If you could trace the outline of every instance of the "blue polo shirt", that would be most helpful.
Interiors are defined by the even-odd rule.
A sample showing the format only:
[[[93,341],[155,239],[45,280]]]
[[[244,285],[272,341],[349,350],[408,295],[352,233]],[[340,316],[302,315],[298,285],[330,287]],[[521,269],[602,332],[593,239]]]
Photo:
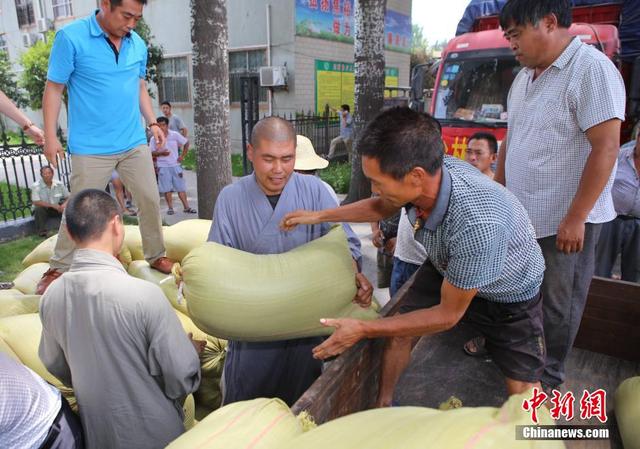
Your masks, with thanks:
[[[122,39],[118,56],[97,21],[95,13],[71,23],[57,32],[50,56],[47,76],[49,81],[67,85],[69,101],[68,108],[69,152],[78,155],[110,155],[124,152],[146,142],[139,101],[140,79],[144,79],[146,71],[147,49],[145,42],[134,32]]]
[[[512,303],[529,300],[537,294],[541,285],[545,266],[544,259],[529,218],[524,208],[511,192],[481,173],[468,163],[446,155],[442,168],[442,180],[434,208],[414,237],[425,247],[427,258],[446,280],[460,289],[478,289],[478,296],[493,302]],[[416,220],[416,208],[409,208],[408,218],[413,225]]]

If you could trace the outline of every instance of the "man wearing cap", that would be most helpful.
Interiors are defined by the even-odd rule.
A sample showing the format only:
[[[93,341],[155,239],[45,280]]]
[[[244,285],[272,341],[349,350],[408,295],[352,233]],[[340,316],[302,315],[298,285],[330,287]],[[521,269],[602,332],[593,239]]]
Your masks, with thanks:
[[[277,117],[268,117],[259,121],[252,130],[248,156],[253,164],[254,172],[225,187],[216,200],[212,225],[208,240],[254,254],[279,254],[293,249],[325,235],[333,225],[329,224],[303,226],[295,233],[282,232],[278,226],[285,214],[302,208],[320,210],[336,207],[337,203],[317,177],[296,174],[296,135],[291,123]],[[291,406],[311,385],[321,373],[321,362],[312,358],[312,349],[322,338],[309,338],[264,342],[252,342],[230,341],[224,368],[223,404],[263,397],[278,397]],[[367,307],[370,303],[373,289],[368,281],[356,268],[361,257],[359,240],[348,226],[344,225],[354,263],[355,279],[359,290],[354,300]],[[313,161],[313,146],[301,149],[309,156],[301,167],[308,169],[317,166],[317,160]]]

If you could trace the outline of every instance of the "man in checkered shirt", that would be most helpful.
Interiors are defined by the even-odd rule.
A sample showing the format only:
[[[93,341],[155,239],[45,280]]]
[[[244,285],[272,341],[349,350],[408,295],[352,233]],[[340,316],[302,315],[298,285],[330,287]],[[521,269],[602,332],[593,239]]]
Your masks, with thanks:
[[[437,122],[432,117],[404,108],[394,108],[382,113],[368,125],[358,143],[365,175],[372,181],[372,189],[378,196],[338,208],[319,211],[298,211],[284,217],[282,227],[289,230],[299,224],[314,224],[322,222],[372,222],[393,215],[404,206],[416,232],[415,237],[426,249],[426,260],[419,269],[403,304],[401,315],[367,322],[350,319],[324,319],[322,324],[337,328],[332,336],[313,350],[315,357],[321,359],[337,355],[363,338],[390,337],[384,353],[378,406],[390,405],[396,382],[409,361],[412,337],[438,333],[450,329],[462,320],[471,324],[485,337],[487,349],[505,377],[509,394],[521,393],[538,384],[544,368],[545,354],[540,290],[544,269],[544,260],[526,212],[514,195],[467,163],[444,155],[444,146]]]
[[[542,382],[553,388],[565,380],[564,364],[577,334],[594,270],[594,256],[601,225],[616,217],[611,194],[616,160],[619,149],[620,125],[624,119],[625,93],[622,78],[611,61],[597,49],[581,42],[580,38],[571,36],[568,29],[571,24],[571,4],[569,0],[509,0],[501,11],[500,22],[516,58],[524,67],[513,82],[508,101],[509,118],[506,145],[500,152],[495,180],[506,186],[520,201],[528,212],[544,255],[547,268],[542,287],[547,360]]]

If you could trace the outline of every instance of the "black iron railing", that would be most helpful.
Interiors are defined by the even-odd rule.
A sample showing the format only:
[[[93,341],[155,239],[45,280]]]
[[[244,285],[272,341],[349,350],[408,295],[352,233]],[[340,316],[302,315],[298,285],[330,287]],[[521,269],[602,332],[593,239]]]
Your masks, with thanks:
[[[312,141],[315,150],[317,154],[325,156],[329,153],[329,149],[331,140],[340,135],[340,124],[338,116],[326,108],[322,116],[312,112],[305,113],[303,112],[281,116],[292,123],[295,129],[297,134],[304,135]]]
[[[30,216],[32,204],[30,186],[40,179],[40,168],[49,164],[43,153],[42,147],[27,141],[23,132],[16,136],[11,136],[4,128],[0,121],[0,159],[1,163],[0,172],[0,222],[19,219]],[[58,159],[58,170],[55,170],[55,176],[69,188],[70,163],[68,158]],[[61,131],[59,129],[59,136],[64,147],[64,142]]]

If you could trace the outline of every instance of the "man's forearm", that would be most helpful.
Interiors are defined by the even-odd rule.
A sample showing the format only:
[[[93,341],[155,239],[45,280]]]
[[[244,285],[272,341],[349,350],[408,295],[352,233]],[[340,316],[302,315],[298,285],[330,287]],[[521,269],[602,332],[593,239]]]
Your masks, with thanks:
[[[364,338],[395,337],[416,337],[434,334],[445,331],[453,327],[456,323],[452,321],[450,315],[446,313],[441,305],[437,305],[432,307],[425,309],[376,320],[362,322]]]
[[[57,205],[54,205],[50,203],[42,201],[36,201],[32,202],[32,204],[37,207],[52,208],[57,208]]]
[[[56,136],[57,126],[62,101],[62,97],[64,89],[64,85],[53,83],[47,80],[43,97],[43,112],[45,137],[48,139]]]
[[[615,145],[609,148],[605,148],[592,151],[586,162],[577,191],[567,213],[568,216],[573,216],[581,220],[586,221],[588,215],[593,208],[597,200],[601,194],[609,179],[617,158],[618,149]]]
[[[496,169],[494,176],[494,181],[498,182],[504,186],[506,186],[505,166],[506,160],[507,144],[506,146],[507,137],[505,134],[505,137],[501,143],[498,154],[498,158],[497,162]]]
[[[147,90],[146,83],[144,80],[140,80],[140,110],[147,124],[153,123],[157,120],[154,115],[151,100]]]
[[[327,209],[317,212],[321,222],[371,222],[378,221],[393,215],[399,210],[383,200],[379,197],[364,199],[363,200],[333,209]]]

